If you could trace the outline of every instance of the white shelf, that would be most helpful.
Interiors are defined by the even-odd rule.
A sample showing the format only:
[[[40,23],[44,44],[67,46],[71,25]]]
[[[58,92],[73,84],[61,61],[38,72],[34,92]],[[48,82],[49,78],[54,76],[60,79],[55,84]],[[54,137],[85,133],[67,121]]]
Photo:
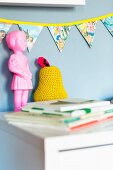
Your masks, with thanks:
[[[67,7],[77,5],[85,5],[85,0],[0,0],[0,5],[13,5],[28,6],[51,6],[55,7],[58,6]]]
[[[113,170],[113,121],[106,122],[107,124],[100,125],[96,128],[92,127],[87,129],[77,133],[71,133],[67,134],[63,133],[55,133],[55,131],[50,131],[46,129],[33,128],[27,127],[18,127],[8,124],[4,117],[0,116],[0,170],[69,170],[69,169],[73,170],[77,169],[78,170]]]

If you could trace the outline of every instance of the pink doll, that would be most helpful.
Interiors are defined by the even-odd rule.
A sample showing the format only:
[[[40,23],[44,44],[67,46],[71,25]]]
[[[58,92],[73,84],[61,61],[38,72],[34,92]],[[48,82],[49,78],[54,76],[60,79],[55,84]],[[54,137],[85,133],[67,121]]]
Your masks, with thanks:
[[[11,86],[11,90],[15,91],[14,92],[14,111],[20,111],[23,106],[25,106],[28,100],[28,94],[30,89],[32,89],[32,83],[31,78],[32,80],[32,75],[29,68],[28,61],[27,57],[22,53],[26,50],[27,45],[26,38],[26,34],[22,31],[18,30],[10,32],[6,37],[6,41],[8,46],[12,51],[13,49],[14,54],[11,55],[9,60],[8,65],[9,70],[13,73],[13,78]]]

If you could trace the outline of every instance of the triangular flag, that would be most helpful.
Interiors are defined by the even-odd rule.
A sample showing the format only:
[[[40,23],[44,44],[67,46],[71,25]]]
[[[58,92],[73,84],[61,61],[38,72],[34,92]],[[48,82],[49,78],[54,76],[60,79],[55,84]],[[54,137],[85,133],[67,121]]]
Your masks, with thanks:
[[[113,16],[106,18],[102,20],[103,23],[107,29],[111,34],[112,36],[113,34]]]
[[[71,28],[71,26],[50,26],[48,27],[51,34],[60,52],[63,50],[64,46],[70,32]]]
[[[4,37],[5,37],[9,30],[12,25],[13,24],[1,23],[0,24],[0,43],[1,43]]]
[[[77,28],[80,32],[88,44],[90,48],[91,47],[92,47],[94,39],[95,32],[96,28],[97,21],[93,21],[93,22],[84,23],[76,25]]]
[[[35,43],[43,28],[43,26],[38,26],[24,25],[20,24],[18,25],[20,30],[22,30],[26,33],[27,41],[27,46],[29,53]]]

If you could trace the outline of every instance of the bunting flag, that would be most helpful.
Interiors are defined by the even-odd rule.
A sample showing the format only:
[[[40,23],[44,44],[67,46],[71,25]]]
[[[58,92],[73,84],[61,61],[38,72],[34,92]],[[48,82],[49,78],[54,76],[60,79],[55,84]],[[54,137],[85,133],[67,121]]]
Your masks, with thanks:
[[[18,25],[20,30],[22,30],[26,33],[27,41],[27,47],[29,52],[30,52],[35,43],[43,28],[43,26],[38,26],[24,25],[20,24]]]
[[[89,47],[92,47],[94,39],[96,29],[97,21],[102,21],[102,22],[105,26],[105,27],[113,36],[113,13],[109,14],[108,14],[94,18],[90,18],[88,19],[71,22],[65,23],[47,23],[29,22],[23,21],[11,20],[0,18],[0,43],[1,43],[3,39],[8,32],[11,26],[14,25],[18,25],[20,30],[22,30],[26,33],[27,41],[27,48],[29,52],[30,52],[35,43],[43,28],[43,27],[47,27],[51,34],[51,35],[55,42],[60,52],[62,52],[63,48],[64,48],[65,44],[70,32],[72,26],[76,26],[79,31],[84,38],[87,43],[88,43]]]
[[[113,37],[113,16],[106,18],[102,20],[103,23],[107,29],[111,34]]]
[[[94,39],[95,32],[96,28],[97,21],[92,21],[94,22],[90,22],[76,25],[77,28],[80,32],[88,44],[90,48],[91,47],[92,47]]]
[[[1,43],[4,37],[5,37],[9,30],[12,24],[4,23],[0,23],[0,43]]]
[[[51,26],[49,27],[48,27],[51,34],[60,52],[62,52],[63,49],[66,41],[70,32],[71,28],[70,26],[66,26],[60,27],[62,26],[53,27],[55,26]]]

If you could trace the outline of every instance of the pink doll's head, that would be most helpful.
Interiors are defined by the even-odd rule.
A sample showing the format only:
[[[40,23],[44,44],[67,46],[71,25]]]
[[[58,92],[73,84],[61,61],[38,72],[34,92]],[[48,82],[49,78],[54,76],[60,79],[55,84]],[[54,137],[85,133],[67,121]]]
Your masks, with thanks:
[[[13,31],[9,33],[8,34],[6,37],[6,41],[9,48],[15,52],[21,52],[25,51],[27,46],[26,35],[24,31],[16,30],[14,31]]]

